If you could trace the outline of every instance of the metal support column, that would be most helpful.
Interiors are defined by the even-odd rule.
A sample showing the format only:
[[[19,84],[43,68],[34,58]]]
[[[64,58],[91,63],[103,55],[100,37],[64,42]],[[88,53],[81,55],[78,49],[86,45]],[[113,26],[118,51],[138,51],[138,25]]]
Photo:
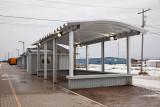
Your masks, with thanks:
[[[73,76],[73,64],[74,66],[73,62],[74,64],[73,59],[73,52],[74,48],[73,50],[74,46],[73,47],[74,43],[74,33],[75,32],[71,31],[69,33],[69,76]]]
[[[89,56],[88,49],[88,45],[86,45],[86,70],[88,70],[89,60]]]
[[[47,43],[44,43],[44,79],[47,79]]]
[[[74,69],[76,69],[76,47],[74,47]]]
[[[102,66],[102,72],[105,72],[105,61],[104,54],[105,56],[104,46],[104,42],[105,41],[101,42],[101,54],[102,64],[101,62]]]
[[[126,41],[127,45],[126,43],[127,48],[126,46],[127,50],[127,74],[131,74],[131,63],[130,50],[130,37],[126,37]]]
[[[37,72],[40,68],[40,46],[37,46]]]
[[[57,42],[56,38],[53,38],[53,83],[56,83],[57,81]]]
[[[142,39],[141,52],[141,74],[143,71],[143,57],[144,45],[144,35],[142,33]]]

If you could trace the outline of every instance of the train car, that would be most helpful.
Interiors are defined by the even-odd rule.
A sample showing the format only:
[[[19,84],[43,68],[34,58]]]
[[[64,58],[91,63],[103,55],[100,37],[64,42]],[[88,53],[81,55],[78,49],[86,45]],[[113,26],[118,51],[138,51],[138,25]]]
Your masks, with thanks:
[[[17,62],[16,58],[10,58],[8,62],[10,66],[11,65],[16,65],[17,63]]]

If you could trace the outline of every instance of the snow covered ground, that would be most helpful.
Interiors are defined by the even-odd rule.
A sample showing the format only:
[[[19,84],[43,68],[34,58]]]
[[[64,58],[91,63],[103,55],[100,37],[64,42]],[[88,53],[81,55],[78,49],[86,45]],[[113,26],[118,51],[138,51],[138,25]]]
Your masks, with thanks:
[[[122,73],[127,73],[127,66],[124,64],[116,64],[112,65],[108,64],[105,64],[105,72],[109,72]],[[148,72],[149,75],[155,75],[155,76],[159,75],[160,77],[160,68],[152,67],[147,67],[145,68],[144,66],[144,71]],[[99,64],[89,64],[89,70],[101,71],[101,65]],[[140,67],[131,67],[131,73],[134,74],[138,74],[140,71]],[[79,68],[77,69],[81,69],[85,70],[85,68]]]
[[[145,68],[144,66],[144,71],[145,71],[150,75],[138,75],[133,77],[133,85],[146,88],[149,89],[158,89],[159,91],[160,87],[160,68],[152,67],[147,67]],[[127,69],[126,65],[122,64],[117,64],[113,65],[105,64],[105,72],[109,72],[122,73],[127,73]],[[89,64],[89,70],[101,71],[101,65],[95,64]],[[140,67],[131,67],[131,74],[138,74],[140,71]],[[85,71],[85,68],[77,68],[80,69],[84,69]]]

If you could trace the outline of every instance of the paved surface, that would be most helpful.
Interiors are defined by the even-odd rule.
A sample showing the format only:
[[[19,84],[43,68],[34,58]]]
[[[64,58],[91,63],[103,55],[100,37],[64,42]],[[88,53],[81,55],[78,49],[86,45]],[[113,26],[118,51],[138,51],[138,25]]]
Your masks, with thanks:
[[[84,89],[72,90],[74,91],[89,98],[106,105],[109,107],[160,107],[160,90],[154,91],[156,90],[151,90],[136,86],[115,86],[117,87],[112,87],[98,88]]]
[[[153,76],[138,76],[133,78],[133,86],[119,86],[111,87],[97,88],[83,89],[71,90],[85,96],[96,101],[106,105],[110,107],[160,107],[160,81],[156,79],[158,81],[153,80],[152,77]],[[159,78],[158,76],[157,78]]]
[[[144,76],[135,76],[133,79],[133,86],[117,86],[113,87],[95,88],[85,89],[81,89],[71,90],[73,91],[89,98],[93,100],[101,103],[109,107],[160,107],[160,76],[157,75],[156,77],[154,76],[146,76],[142,75]],[[67,88],[67,80],[65,77],[61,77],[59,78],[58,79],[58,84],[62,86]],[[48,78],[51,83],[53,79],[52,78]]]
[[[51,83],[48,81],[43,79],[36,76],[31,75],[27,74],[26,70],[22,69],[17,68],[19,67],[14,66],[10,66],[6,64],[2,64],[2,65],[0,68],[0,107],[104,107],[103,105],[91,100],[87,98],[70,91]]]

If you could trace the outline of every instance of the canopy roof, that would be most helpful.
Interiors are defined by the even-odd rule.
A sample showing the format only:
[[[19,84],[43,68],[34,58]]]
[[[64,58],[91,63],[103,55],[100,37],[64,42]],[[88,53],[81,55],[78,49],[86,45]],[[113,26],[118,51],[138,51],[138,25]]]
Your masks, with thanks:
[[[122,38],[129,36],[139,35],[141,33],[146,33],[147,31],[139,27],[137,27],[124,23],[115,21],[103,20],[100,20],[96,21],[91,21],[73,22],[68,22],[67,25],[62,26],[64,27],[57,28],[57,30],[50,34],[49,34],[43,38],[33,44],[33,45],[37,45],[38,43],[42,43],[42,44],[48,40],[53,37],[57,37],[57,34],[60,33],[63,35],[61,37],[57,39],[57,43],[67,45],[69,44],[69,31],[73,30],[74,32],[74,45],[80,44],[84,45],[96,43],[103,41],[109,41],[110,39],[110,37],[116,37],[117,39]]]
[[[69,50],[59,45],[57,45],[57,53],[60,54],[65,54],[63,55],[68,54],[69,54]],[[37,48],[27,48],[27,52],[32,53],[37,53]],[[42,46],[40,49],[40,53],[44,53],[44,50]],[[51,49],[46,51],[49,53],[53,53],[52,50],[52,48],[48,48]]]

